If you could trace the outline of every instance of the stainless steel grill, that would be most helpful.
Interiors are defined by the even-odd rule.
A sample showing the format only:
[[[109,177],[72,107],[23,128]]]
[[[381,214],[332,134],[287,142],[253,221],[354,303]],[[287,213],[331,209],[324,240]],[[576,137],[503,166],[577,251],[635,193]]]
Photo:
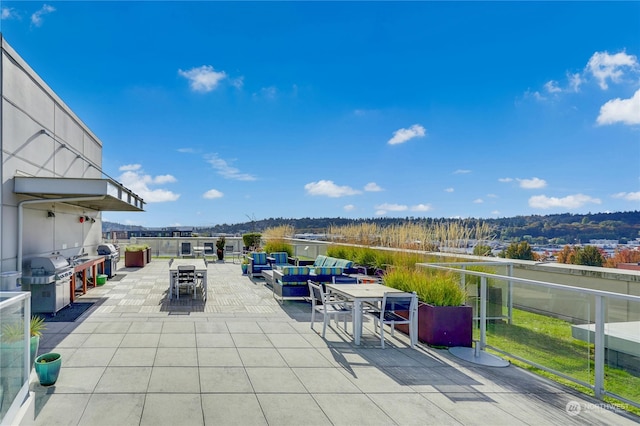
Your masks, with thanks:
[[[70,303],[71,296],[70,281],[73,274],[73,268],[70,264],[67,259],[59,255],[51,255],[31,258],[24,272],[21,280],[23,290],[32,292],[32,312],[37,313],[50,313],[54,314]]]
[[[106,243],[98,246],[97,251],[98,255],[103,255],[105,258],[104,269],[104,273],[110,278],[116,275],[117,265],[119,258],[119,250],[115,245]]]

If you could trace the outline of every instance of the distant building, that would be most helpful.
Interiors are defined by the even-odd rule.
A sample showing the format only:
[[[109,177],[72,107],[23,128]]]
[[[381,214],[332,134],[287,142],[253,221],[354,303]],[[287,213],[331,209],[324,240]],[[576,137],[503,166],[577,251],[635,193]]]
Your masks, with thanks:
[[[164,227],[162,228],[144,228],[146,229],[128,231],[129,238],[138,237],[192,237],[194,232],[194,227]]]

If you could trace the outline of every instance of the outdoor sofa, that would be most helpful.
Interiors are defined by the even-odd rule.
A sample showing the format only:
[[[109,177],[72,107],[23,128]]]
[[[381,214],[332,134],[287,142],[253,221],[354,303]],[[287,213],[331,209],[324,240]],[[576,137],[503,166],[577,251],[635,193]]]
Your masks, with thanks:
[[[349,273],[356,273],[357,269],[353,267],[353,262],[348,260],[319,255],[312,264],[301,266],[284,266],[273,269],[273,288],[274,296],[281,299],[304,298],[309,297],[308,279],[320,283],[329,283],[333,282],[334,277],[339,277]]]

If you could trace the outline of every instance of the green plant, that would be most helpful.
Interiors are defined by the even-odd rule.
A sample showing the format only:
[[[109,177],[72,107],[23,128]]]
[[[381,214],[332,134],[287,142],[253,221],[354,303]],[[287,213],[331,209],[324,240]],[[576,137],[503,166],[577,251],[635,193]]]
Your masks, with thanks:
[[[21,320],[17,322],[14,322],[3,325],[1,332],[2,334],[2,341],[6,343],[11,343],[19,341],[24,338],[24,324]],[[34,315],[31,317],[30,324],[30,337],[40,337],[44,329],[46,329],[46,325],[43,318]]]
[[[292,244],[287,243],[283,240],[268,240],[264,247],[264,251],[268,253],[281,252],[286,252],[289,257],[293,257],[294,251]]]
[[[383,278],[384,284],[390,287],[409,292],[416,292],[419,300],[425,303],[436,306],[460,306],[464,304],[466,300],[466,293],[460,286],[457,276],[450,272],[442,271],[426,271],[422,269],[414,269],[406,267],[394,267],[389,270]]]
[[[251,250],[257,250],[260,246],[261,239],[262,235],[259,233],[247,233],[242,235],[244,246],[247,247]]]
[[[46,329],[46,325],[43,317],[35,316],[35,315],[31,317],[30,326],[30,335],[33,337],[39,337],[42,335],[42,331]]]
[[[376,260],[377,258],[376,253],[373,249],[367,248],[361,248],[356,255],[355,262],[360,265],[365,266],[368,268],[372,268],[376,266]]]
[[[224,250],[226,242],[226,238],[224,236],[220,236],[216,241],[215,245],[218,250]]]
[[[125,247],[125,251],[128,252],[136,252],[143,251],[149,248],[149,246],[145,244],[138,244],[140,245],[134,244],[136,245],[129,245]]]

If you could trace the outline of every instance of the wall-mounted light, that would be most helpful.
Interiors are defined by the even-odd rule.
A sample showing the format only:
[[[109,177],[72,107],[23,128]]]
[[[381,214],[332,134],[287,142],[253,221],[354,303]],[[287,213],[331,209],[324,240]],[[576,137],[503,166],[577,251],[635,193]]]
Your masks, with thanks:
[[[90,221],[91,218],[88,216],[84,216],[85,221]]]
[[[96,222],[95,218],[91,218],[91,223],[95,223]]]
[[[79,218],[79,222],[82,223],[85,221],[85,217],[84,216],[80,216]]]
[[[54,212],[49,210],[48,212],[47,210],[47,217],[50,218],[55,217],[55,213]]]

